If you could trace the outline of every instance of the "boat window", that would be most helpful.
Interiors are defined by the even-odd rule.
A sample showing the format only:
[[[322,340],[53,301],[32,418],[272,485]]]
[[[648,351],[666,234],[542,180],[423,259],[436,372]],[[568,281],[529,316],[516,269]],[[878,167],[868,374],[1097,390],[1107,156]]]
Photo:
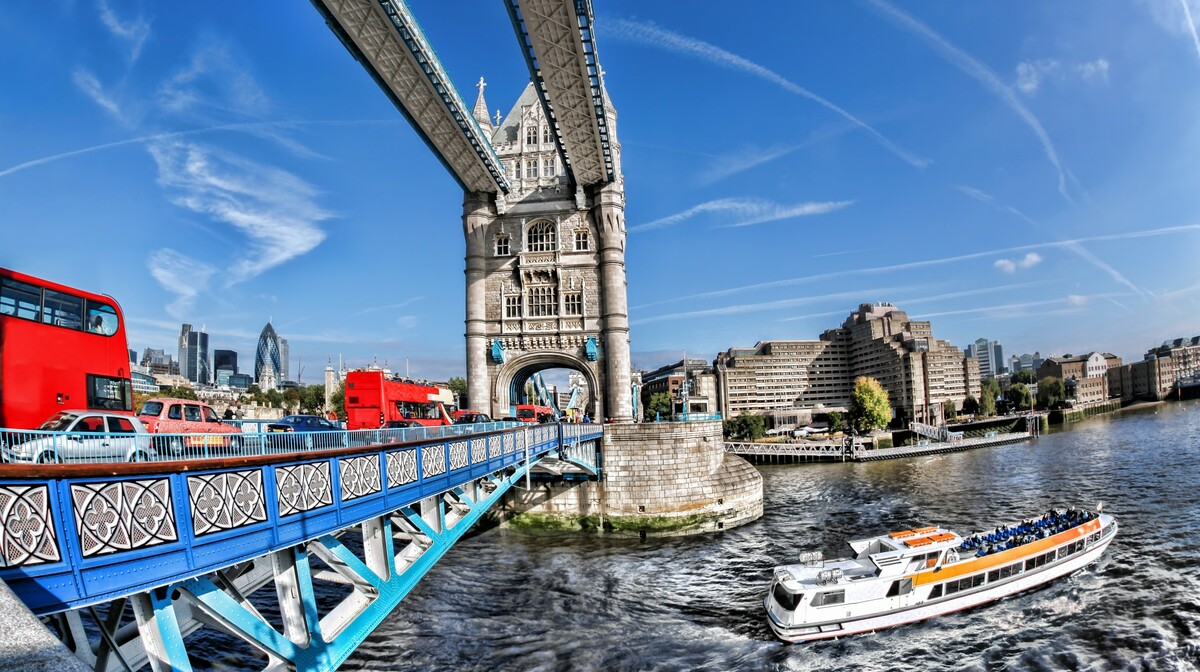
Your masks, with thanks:
[[[790,592],[782,583],[776,583],[773,592],[774,600],[783,608],[793,612],[802,601],[803,593],[798,594]]]
[[[837,591],[830,591],[822,593],[818,593],[812,598],[812,606],[827,606],[845,603],[845,590],[839,590]]]
[[[1070,552],[1068,547],[1062,547],[1058,549],[1057,555],[1059,559],[1065,558]]]
[[[999,580],[1000,576],[1000,570],[993,570],[987,573],[987,581],[990,583]]]
[[[905,578],[893,582],[888,591],[886,597],[892,597],[906,595],[912,591],[912,578]]]
[[[1031,558],[1025,561],[1025,571],[1030,571],[1036,567],[1036,558]]]
[[[933,587],[930,594],[930,599],[934,599],[942,597],[943,593],[943,584],[938,584]]]
[[[972,577],[972,584],[971,582],[972,587],[977,587],[983,585],[985,578],[983,574],[980,574]]]

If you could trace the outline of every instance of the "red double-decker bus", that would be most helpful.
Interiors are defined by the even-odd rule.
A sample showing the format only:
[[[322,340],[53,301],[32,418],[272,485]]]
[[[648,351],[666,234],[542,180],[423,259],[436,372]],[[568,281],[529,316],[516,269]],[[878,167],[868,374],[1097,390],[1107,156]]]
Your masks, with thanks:
[[[382,370],[350,371],[346,379],[344,403],[347,419],[347,428],[351,430],[377,428],[390,421],[405,421],[424,426],[451,425],[452,420],[443,403],[448,392],[439,387],[420,384],[389,377]]]
[[[19,429],[35,428],[59,410],[80,409],[105,410],[132,414],[133,395],[124,319],[119,306],[113,298],[76,289],[0,267],[0,427]]]
[[[556,420],[558,416],[557,411],[553,408],[548,406],[528,404],[518,404],[516,407],[516,417],[518,421],[528,423],[539,423],[552,422]]]

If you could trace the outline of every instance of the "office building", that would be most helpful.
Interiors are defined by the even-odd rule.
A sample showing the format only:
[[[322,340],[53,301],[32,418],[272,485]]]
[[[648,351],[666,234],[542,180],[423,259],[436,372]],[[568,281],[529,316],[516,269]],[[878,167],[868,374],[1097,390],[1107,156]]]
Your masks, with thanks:
[[[284,379],[282,375],[282,367],[279,340],[270,321],[264,327],[261,333],[257,344],[254,367],[254,378],[261,390],[279,389]]]
[[[290,381],[289,358],[289,347],[287,339],[279,337],[278,341],[280,364],[280,381]]]
[[[170,355],[166,354],[164,350],[147,348],[143,352],[140,365],[147,368],[152,375],[164,375],[176,373],[177,369],[175,363]]]
[[[1020,355],[1014,355],[1009,360],[1009,372],[1014,373],[1024,370],[1036,372],[1042,365],[1044,360],[1039,351],[1032,354],[1027,353]]]
[[[705,359],[689,358],[640,375],[642,380],[639,393],[641,408],[648,407],[651,397],[658,393],[666,393],[671,397],[672,414],[676,416],[684,413],[706,415],[712,413],[717,406],[716,383],[711,362]]]
[[[977,358],[981,378],[995,377],[1008,372],[1004,358],[1001,344],[996,341],[990,341],[985,338],[980,338],[966,348],[964,354],[968,357]]]
[[[193,330],[190,324],[184,323],[182,327],[179,339],[179,360],[182,376],[193,383],[200,385],[209,385],[212,381],[208,344],[208,335],[202,330]]]
[[[238,373],[238,356],[236,351],[222,349],[218,349],[213,351],[213,370],[218,371],[226,369],[233,373]]]
[[[934,339],[928,321],[911,321],[905,312],[888,303],[863,304],[837,328],[825,331],[817,341],[763,341],[750,348],[734,348],[718,355],[714,365],[721,414],[727,418],[744,413],[764,413],[794,409],[848,411],[855,378],[863,375],[877,379],[887,392],[896,419],[902,423],[910,421],[941,422],[946,402],[952,402],[960,409],[966,397],[980,395],[980,377],[977,360],[945,341]]]

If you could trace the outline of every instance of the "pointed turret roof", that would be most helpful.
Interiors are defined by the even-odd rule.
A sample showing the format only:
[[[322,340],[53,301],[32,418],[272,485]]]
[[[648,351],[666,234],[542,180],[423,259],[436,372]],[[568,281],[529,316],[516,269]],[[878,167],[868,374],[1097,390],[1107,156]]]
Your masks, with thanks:
[[[495,129],[492,136],[493,144],[504,144],[516,142],[518,132],[522,119],[522,111],[526,106],[541,105],[531,81],[525,88],[520,96],[503,120]]]
[[[487,86],[482,76],[477,84],[478,94],[472,112],[473,116],[479,124],[484,133],[488,135],[492,133],[493,127],[488,114],[488,109],[484,95],[484,88]]]

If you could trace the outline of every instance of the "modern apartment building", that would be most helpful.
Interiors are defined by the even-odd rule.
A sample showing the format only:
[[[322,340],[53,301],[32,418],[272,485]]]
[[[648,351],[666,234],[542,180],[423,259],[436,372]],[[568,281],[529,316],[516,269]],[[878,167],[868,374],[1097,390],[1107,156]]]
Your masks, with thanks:
[[[803,409],[847,410],[854,381],[859,375],[877,379],[888,393],[894,413],[898,420],[940,422],[946,402],[952,401],[959,409],[967,396],[980,396],[979,363],[948,342],[934,339],[929,321],[912,321],[905,312],[888,303],[862,305],[838,328],[827,330],[815,341],[763,341],[750,348],[733,348],[719,355],[714,363],[721,412],[725,417],[798,408]]]

